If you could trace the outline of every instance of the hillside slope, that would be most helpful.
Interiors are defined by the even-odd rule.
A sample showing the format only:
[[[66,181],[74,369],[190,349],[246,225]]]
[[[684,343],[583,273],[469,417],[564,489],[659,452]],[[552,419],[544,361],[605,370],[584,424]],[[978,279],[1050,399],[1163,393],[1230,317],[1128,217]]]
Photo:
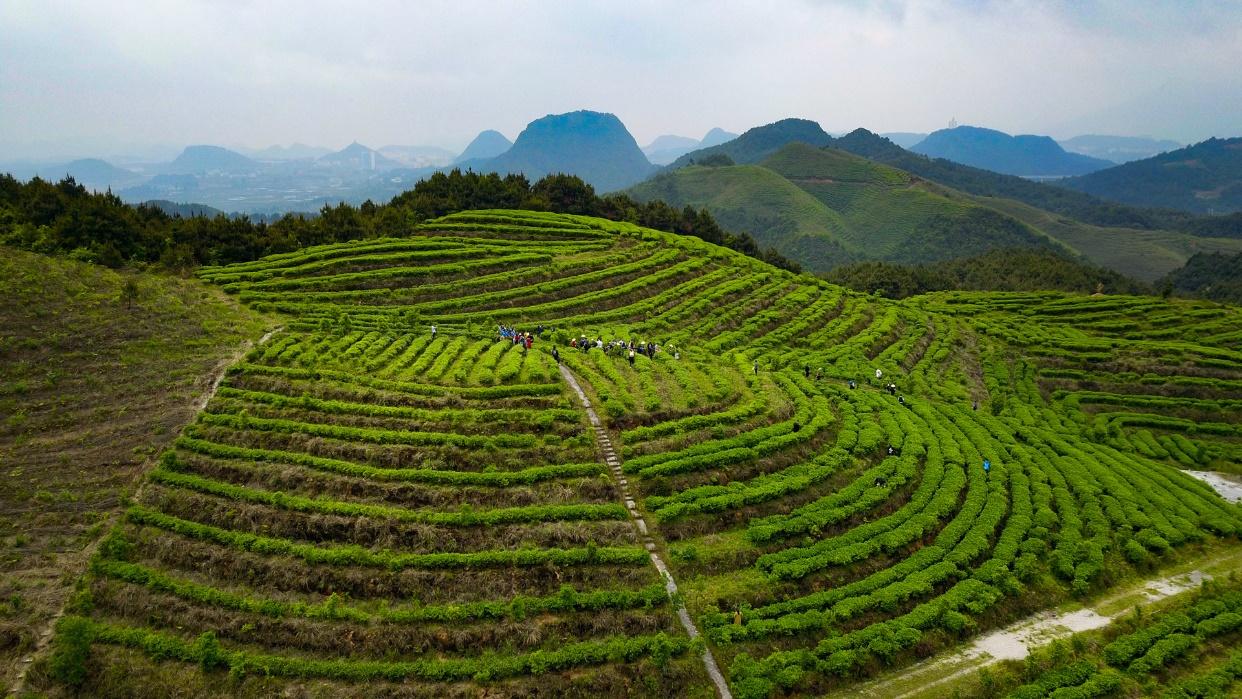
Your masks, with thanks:
[[[861,251],[848,243],[847,225],[841,216],[788,180],[769,169],[754,164],[718,167],[690,166],[663,173],[625,191],[639,202],[664,201],[676,207],[705,208],[727,230],[748,233],[763,247],[773,247],[785,257],[795,258],[810,270],[825,269],[861,257]]]
[[[1200,252],[1221,252],[1242,251],[1242,239],[1205,237],[1169,230],[1089,225],[1065,216],[1059,216],[1012,199],[983,197],[971,197],[974,201],[997,210],[1049,235],[1095,264],[1112,269],[1145,282],[1152,282],[1184,264],[1193,255]]]
[[[1230,255],[1215,253],[1210,254],[1200,253],[1196,254],[1189,259],[1185,266],[1171,272],[1162,282],[1167,282],[1173,290],[1232,304],[1242,304],[1242,252]]]
[[[957,193],[924,181],[898,169],[876,164],[843,151],[813,148],[805,144],[791,144],[764,161],[764,166],[780,174],[842,215],[848,224],[847,235],[848,244],[863,251],[869,258],[905,262],[927,262],[968,256],[999,248],[1035,247],[1056,248],[1058,244],[1009,217],[976,205]]]
[[[813,271],[825,271],[840,264],[865,259],[911,262],[923,262],[973,255],[990,249],[1018,247],[1056,247],[1055,243],[1011,218],[913,178],[907,173],[837,150],[817,148],[802,142],[787,143],[758,164],[715,167],[686,167],[669,171],[626,191],[638,201],[659,199],[676,206],[704,207],[727,228],[751,234],[762,246],[770,246]]]
[[[200,275],[255,308],[286,314],[288,330],[232,368],[220,391],[168,451],[83,580],[84,597],[59,628],[54,655],[34,689],[118,696],[171,685],[184,694],[278,695],[710,696],[704,657],[720,666],[736,696],[822,695],[889,666],[912,663],[1027,613],[1106,589],[1194,550],[1238,551],[1242,511],[1178,468],[1239,468],[1242,310],[1210,304],[1124,296],[946,293],[893,302],[850,292],[696,240],[600,219],[516,211],[471,211],[427,222],[411,236],[314,247],[249,263],[201,269]],[[508,326],[541,334],[526,349],[504,335]],[[683,607],[707,645],[692,644],[677,614]],[[633,354],[610,341],[643,343]],[[876,369],[897,389],[875,386]]]
[[[862,128],[832,141],[831,147],[900,169],[924,180],[927,188],[948,198],[993,209],[1055,240],[1094,263],[1150,283],[1186,262],[1195,252],[1228,252],[1241,250],[1234,239],[1210,237],[1213,230],[1228,231],[1229,220],[1197,219],[1106,202],[1087,194],[912,153]],[[1162,228],[1170,223],[1196,229],[1194,234]]]
[[[257,340],[269,321],[197,281],[142,274],[120,274],[97,266],[0,247],[0,474],[0,541],[3,545],[0,572],[0,682],[6,692],[52,616],[63,605],[72,589],[71,581],[84,567],[83,551],[102,534],[133,487],[143,464],[164,448],[196,411],[194,403],[208,388],[209,376],[223,360],[232,361],[244,342]],[[124,294],[129,281],[134,282],[132,300]]]
[[[1108,293],[1151,294],[1151,288],[1116,272],[1073,259],[1052,250],[1034,249],[998,249],[976,256],[915,265],[901,265],[884,262],[861,262],[836,268],[821,276],[827,281],[860,291],[898,299],[936,291],[1040,291],[1055,290],[1079,293]]]
[[[1172,208],[1202,214],[1210,213],[1221,214],[1242,211],[1242,138],[1219,139],[1214,138],[1191,146],[1057,183],[1071,189],[1106,199],[1136,206]]]

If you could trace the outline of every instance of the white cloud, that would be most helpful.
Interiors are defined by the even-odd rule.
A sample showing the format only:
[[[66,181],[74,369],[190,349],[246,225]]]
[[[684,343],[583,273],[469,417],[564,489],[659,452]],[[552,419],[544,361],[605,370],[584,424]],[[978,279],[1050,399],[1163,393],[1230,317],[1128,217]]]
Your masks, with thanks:
[[[366,143],[441,143],[460,147],[480,129],[497,128],[512,138],[532,118],[582,107],[616,112],[642,143],[664,132],[700,135],[716,124],[736,131],[787,116],[814,117],[828,129],[931,130],[953,118],[1015,132],[1054,132],[1069,129],[1145,133],[1191,140],[1238,130],[1235,106],[1242,91],[1242,5],[1234,3],[967,1],[813,2],[682,1],[678,2],[380,2],[359,7],[341,2],[52,2],[8,0],[0,5],[0,157],[49,150],[106,153],[146,143],[218,143],[258,145],[299,141],[339,147],[355,138]],[[1201,113],[1173,119],[1160,100],[1170,85],[1206,85],[1209,94]]]

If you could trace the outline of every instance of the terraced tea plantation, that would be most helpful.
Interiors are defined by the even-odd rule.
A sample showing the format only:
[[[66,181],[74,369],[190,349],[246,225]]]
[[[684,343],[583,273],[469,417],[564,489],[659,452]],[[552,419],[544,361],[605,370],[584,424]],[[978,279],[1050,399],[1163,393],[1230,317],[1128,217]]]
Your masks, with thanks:
[[[210,403],[164,455],[96,557],[59,629],[42,681],[49,692],[74,687],[86,695],[160,694],[345,696],[716,696],[713,662],[737,698],[818,694],[936,653],[982,630],[1186,558],[1239,546],[1242,510],[1181,469],[1242,471],[1242,311],[1222,306],[1145,298],[1019,294],[940,294],[897,303],[857,294],[698,241],[598,219],[512,211],[462,213],[424,224],[415,236],[324,246],[199,273],[256,309],[284,315],[285,329],[233,367]],[[553,347],[588,395],[589,413],[551,356]],[[529,349],[497,334],[500,325],[536,334]],[[658,353],[610,349],[613,339],[658,344]]]
[[[1236,696],[1237,683],[1242,677],[1242,586],[1236,581],[1227,585],[1210,583],[1181,603],[1149,614],[1135,613],[1106,627],[1102,632],[1085,633],[1068,641],[1059,641],[1027,661],[991,675],[992,690],[1003,688],[1014,699],[1037,699],[1048,696],[1072,697],[1153,695],[1177,699]]]

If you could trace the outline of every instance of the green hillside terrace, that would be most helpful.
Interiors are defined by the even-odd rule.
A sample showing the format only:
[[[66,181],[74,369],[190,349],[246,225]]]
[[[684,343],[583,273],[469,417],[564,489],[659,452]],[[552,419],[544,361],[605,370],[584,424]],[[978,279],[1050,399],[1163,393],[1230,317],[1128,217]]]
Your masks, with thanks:
[[[119,695],[172,685],[189,694],[249,696],[718,696],[708,668],[718,666],[733,697],[815,696],[949,649],[982,631],[1067,601],[1091,596],[1190,556],[1238,550],[1242,510],[1181,469],[1242,472],[1242,310],[1212,303],[1129,296],[949,292],[890,302],[789,272],[696,239],[583,216],[497,210],[464,212],[424,223],[410,237],[333,244],[197,272],[253,309],[282,318],[285,328],[233,365],[203,410],[172,442],[90,564],[30,688],[52,694]],[[866,169],[890,186],[903,185],[899,171]]]

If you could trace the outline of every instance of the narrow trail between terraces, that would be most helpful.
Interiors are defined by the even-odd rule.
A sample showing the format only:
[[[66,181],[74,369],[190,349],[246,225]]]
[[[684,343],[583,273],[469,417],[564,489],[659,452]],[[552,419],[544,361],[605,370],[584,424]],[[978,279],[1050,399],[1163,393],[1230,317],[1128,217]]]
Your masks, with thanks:
[[[594,430],[595,440],[614,481],[622,494],[623,500],[641,540],[648,552],[652,563],[664,580],[666,589],[676,608],[679,619],[691,639],[699,638],[700,634],[686,608],[677,595],[677,585],[668,568],[657,552],[655,537],[639,511],[629,488],[628,481],[622,472],[620,459],[600,419],[578,381],[564,365],[558,365],[561,375],[578,396]],[[733,699],[728,686],[709,647],[704,646],[702,659],[706,672],[711,679],[721,699]]]

